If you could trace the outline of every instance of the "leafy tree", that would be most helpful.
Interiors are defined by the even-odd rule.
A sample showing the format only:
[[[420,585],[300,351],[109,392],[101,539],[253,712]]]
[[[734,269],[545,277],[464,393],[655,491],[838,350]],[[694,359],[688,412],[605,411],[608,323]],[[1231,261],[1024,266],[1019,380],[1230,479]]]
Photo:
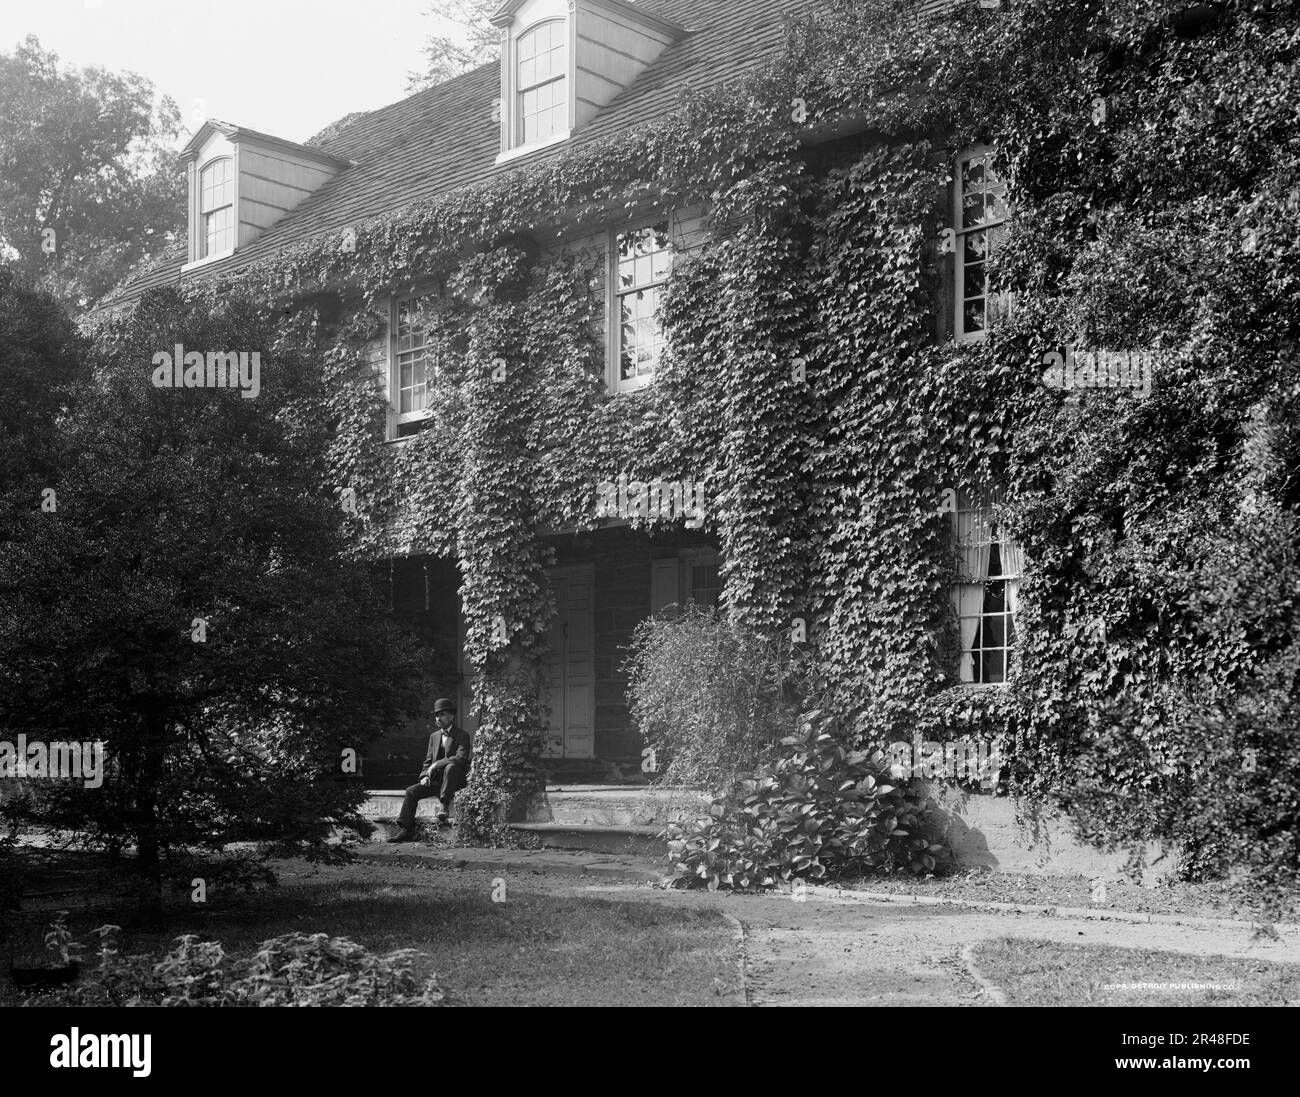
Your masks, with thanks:
[[[100,68],[60,70],[57,57],[31,35],[10,54],[0,54],[0,174],[0,254],[79,311],[91,307],[135,265],[160,253],[184,226],[183,174],[175,147],[182,128],[175,103],[165,96],[156,105],[153,84],[136,74],[112,74]]]
[[[318,410],[324,385],[312,357],[314,317],[305,315],[277,329],[266,312],[233,297],[189,300],[172,290],[147,296],[130,318],[111,322],[100,334],[86,391],[61,431],[56,513],[31,508],[13,514],[13,540],[0,545],[0,728],[35,740],[105,741],[110,773],[101,788],[42,783],[44,818],[106,845],[135,844],[143,912],[156,912],[169,874],[189,882],[190,851],[219,851],[230,842],[283,840],[323,855],[332,827],[366,827],[353,811],[365,794],[347,775],[349,755],[418,708],[417,646],[397,634],[362,564],[347,557],[340,497],[323,484],[323,456],[332,428]],[[156,388],[153,356],[178,344],[191,350],[258,351],[262,369],[258,398],[245,400],[238,390]]]
[[[499,40],[496,30],[487,19],[501,4],[496,0],[441,0],[424,14],[436,20],[439,26],[426,40],[422,50],[425,61],[423,69],[410,74],[407,89],[409,93],[425,90],[495,59]]]
[[[5,396],[0,402],[0,507],[15,501],[15,493],[24,493],[25,502],[31,502],[53,473],[55,420],[69,404],[74,381],[79,373],[85,347],[77,331],[56,300],[31,286],[18,271],[0,266],[0,390]]]

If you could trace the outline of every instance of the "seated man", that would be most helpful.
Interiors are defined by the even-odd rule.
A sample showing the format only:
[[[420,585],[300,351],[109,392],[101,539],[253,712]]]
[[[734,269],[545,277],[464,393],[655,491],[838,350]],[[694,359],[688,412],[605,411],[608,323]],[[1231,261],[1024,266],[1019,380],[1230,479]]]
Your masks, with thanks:
[[[466,786],[471,759],[471,743],[469,735],[454,723],[457,708],[450,699],[439,699],[433,708],[438,728],[431,736],[419,783],[407,789],[399,820],[400,832],[392,838],[393,843],[413,841],[418,801],[437,795],[442,802],[437,819],[440,826],[446,824],[455,793]]]

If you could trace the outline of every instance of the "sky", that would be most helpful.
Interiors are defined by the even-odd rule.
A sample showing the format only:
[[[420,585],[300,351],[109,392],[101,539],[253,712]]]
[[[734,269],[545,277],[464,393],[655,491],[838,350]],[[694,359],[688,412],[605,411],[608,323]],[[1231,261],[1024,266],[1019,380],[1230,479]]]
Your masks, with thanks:
[[[404,98],[407,75],[421,64],[420,47],[439,22],[422,14],[437,6],[435,0],[0,0],[0,52],[10,52],[30,32],[60,57],[60,65],[136,72],[152,81],[159,93],[173,97],[189,130],[197,129],[194,119],[212,117],[301,143],[347,113],[370,110]]]

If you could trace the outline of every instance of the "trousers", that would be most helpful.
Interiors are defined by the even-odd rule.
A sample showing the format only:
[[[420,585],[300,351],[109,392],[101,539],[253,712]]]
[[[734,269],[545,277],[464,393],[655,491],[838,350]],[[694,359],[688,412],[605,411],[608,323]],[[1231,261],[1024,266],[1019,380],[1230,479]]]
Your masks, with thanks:
[[[398,822],[403,829],[412,830],[415,826],[417,806],[420,801],[436,796],[441,800],[443,812],[450,812],[455,793],[464,787],[466,783],[465,767],[453,763],[434,773],[428,785],[418,783],[405,790],[405,796]]]

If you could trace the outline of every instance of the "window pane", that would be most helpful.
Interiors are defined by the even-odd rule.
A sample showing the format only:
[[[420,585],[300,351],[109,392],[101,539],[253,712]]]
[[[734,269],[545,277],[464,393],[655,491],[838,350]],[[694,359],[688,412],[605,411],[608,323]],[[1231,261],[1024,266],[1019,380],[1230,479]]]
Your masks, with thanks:
[[[985,218],[985,197],[981,192],[976,194],[964,196],[962,200],[962,228],[967,229],[983,224]]]
[[[654,226],[620,233],[617,238],[619,302],[619,312],[622,323],[620,334],[620,372],[623,380],[649,376],[655,373],[665,340],[657,315],[660,299],[660,288],[671,272],[672,254],[667,232],[667,221]]]
[[[984,631],[984,641],[987,646],[1000,648],[1005,646],[1004,621],[1003,616],[991,615],[985,617],[983,621]]]
[[[989,545],[989,554],[988,573],[990,577],[1002,575],[1000,546],[995,541]],[[990,530],[990,537],[996,537],[996,527]],[[990,584],[991,587],[995,585],[999,587],[999,595],[1004,584]]]

